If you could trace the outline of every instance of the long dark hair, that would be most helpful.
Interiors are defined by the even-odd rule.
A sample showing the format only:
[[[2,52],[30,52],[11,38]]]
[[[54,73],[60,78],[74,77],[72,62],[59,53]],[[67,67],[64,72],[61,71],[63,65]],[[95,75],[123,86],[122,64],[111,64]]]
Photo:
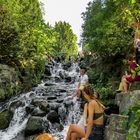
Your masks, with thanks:
[[[84,87],[83,91],[92,98],[93,98],[93,96],[94,92],[91,84],[88,84]]]

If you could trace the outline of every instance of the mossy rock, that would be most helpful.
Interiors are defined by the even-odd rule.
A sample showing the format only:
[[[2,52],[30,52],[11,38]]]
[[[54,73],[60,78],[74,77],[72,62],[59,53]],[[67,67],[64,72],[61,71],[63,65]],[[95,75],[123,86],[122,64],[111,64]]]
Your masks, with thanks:
[[[10,111],[6,110],[0,113],[0,129],[4,129],[8,127],[13,116],[13,113]]]
[[[42,117],[39,117],[34,116],[30,117],[27,123],[27,125],[25,131],[25,136],[29,136],[43,132],[44,129],[42,124],[43,122],[43,121]]]
[[[1,89],[0,87],[0,101],[4,101],[6,97],[5,98],[5,93],[4,89]]]
[[[40,108],[42,110],[46,112],[50,111],[49,110],[49,104],[47,103],[41,103]]]

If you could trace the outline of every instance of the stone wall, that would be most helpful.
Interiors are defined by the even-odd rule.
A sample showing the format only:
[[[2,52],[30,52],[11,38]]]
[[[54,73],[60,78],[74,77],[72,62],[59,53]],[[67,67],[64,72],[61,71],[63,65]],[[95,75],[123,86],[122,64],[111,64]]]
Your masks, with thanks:
[[[115,114],[111,114],[109,119],[109,123],[105,128],[105,135],[104,140],[125,140],[126,138],[126,125],[128,120],[128,116],[126,116]]]
[[[109,118],[109,122],[107,126],[105,128],[105,140],[126,140],[127,131],[129,130],[126,130],[128,124],[128,120],[129,116],[120,115],[116,114],[111,114]],[[133,89],[136,89],[133,87],[137,86],[139,89],[139,84],[138,84],[139,82],[135,83],[133,83],[130,88],[132,89],[128,92],[129,93],[123,94],[125,93],[120,93],[116,94],[115,101],[115,102],[119,107],[119,113],[127,112],[129,109],[135,106],[135,102],[136,103],[140,101],[140,90],[136,90],[130,91]]]
[[[140,90],[135,90],[131,91],[125,94],[121,93],[116,94],[115,101],[116,103],[119,107],[119,112],[129,111],[128,110],[128,109],[134,106],[136,102],[140,101]]]

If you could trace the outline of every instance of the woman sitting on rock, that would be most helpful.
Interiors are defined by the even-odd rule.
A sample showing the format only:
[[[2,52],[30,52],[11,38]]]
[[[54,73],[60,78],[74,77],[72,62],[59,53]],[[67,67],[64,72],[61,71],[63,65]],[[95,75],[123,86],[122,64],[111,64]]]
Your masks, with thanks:
[[[76,124],[71,124],[68,131],[66,140],[75,140],[79,139],[84,140],[103,140],[103,131],[104,127],[103,122],[104,124],[104,119],[103,115],[104,113],[104,109],[105,107],[97,100],[98,96],[97,98],[98,95],[92,91],[91,85],[86,85],[88,86],[85,86],[82,92],[82,94],[87,102],[87,125],[84,124],[82,127],[80,125]],[[85,110],[84,111],[85,113]]]
[[[135,81],[140,81],[140,76],[138,70],[137,72],[138,65],[136,63],[136,61],[135,61],[133,56],[130,56],[128,60],[129,67],[131,74],[128,75],[128,74],[122,76],[121,83],[120,81],[119,90],[118,88],[117,92],[126,93],[128,92],[129,87],[130,83],[133,83]]]

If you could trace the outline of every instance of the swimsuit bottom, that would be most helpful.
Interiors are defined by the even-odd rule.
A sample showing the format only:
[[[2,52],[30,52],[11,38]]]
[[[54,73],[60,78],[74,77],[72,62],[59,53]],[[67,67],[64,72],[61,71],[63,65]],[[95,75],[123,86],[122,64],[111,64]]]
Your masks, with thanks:
[[[89,136],[88,140],[103,140],[104,128],[104,126],[102,125],[93,125],[92,130]]]

